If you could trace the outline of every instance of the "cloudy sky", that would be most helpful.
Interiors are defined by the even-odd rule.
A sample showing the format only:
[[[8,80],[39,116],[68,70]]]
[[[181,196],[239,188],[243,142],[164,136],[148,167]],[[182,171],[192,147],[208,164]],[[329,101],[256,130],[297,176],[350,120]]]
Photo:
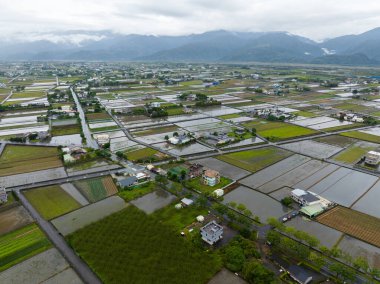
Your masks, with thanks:
[[[311,38],[315,40],[320,40],[345,34],[356,34],[380,26],[380,2],[373,0],[228,0],[87,0],[0,0],[0,38],[21,37],[27,34],[51,33],[56,31],[79,30],[88,30],[92,31],[107,30],[125,34],[133,33],[163,35],[174,35],[196,33],[219,29],[235,31],[286,31]]]

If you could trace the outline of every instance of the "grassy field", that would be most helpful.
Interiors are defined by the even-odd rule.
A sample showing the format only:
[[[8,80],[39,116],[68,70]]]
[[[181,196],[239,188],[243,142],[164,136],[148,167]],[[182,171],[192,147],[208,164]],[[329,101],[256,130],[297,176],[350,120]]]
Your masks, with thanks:
[[[31,92],[27,92],[13,93],[11,99],[19,99],[23,98],[27,99],[32,98],[39,98],[45,96],[45,92],[39,91],[29,91]]]
[[[226,114],[228,115],[224,115],[217,117],[223,119],[225,119],[226,120],[240,117],[240,115],[238,114]]]
[[[78,134],[81,132],[80,125],[78,124],[73,124],[75,125],[57,126],[53,126],[51,132],[52,136],[58,136],[67,135]]]
[[[374,150],[377,148],[375,147],[368,147],[358,146],[352,145],[342,152],[339,153],[333,158],[334,160],[350,164],[354,164],[355,163],[369,151]]]
[[[36,210],[40,213],[42,217],[48,220],[52,219],[59,216],[74,210],[80,208],[81,206],[76,200],[67,193],[58,185],[52,185],[54,186],[43,187],[22,192]]]
[[[58,156],[58,152],[57,148],[53,147],[26,146],[14,145],[7,145],[4,150],[0,158],[0,176],[4,176],[35,171],[47,169],[52,168],[61,167],[62,163]]]
[[[226,186],[232,182],[232,180],[227,178],[223,177],[220,178],[220,182],[217,185],[213,186],[209,186],[202,183],[201,177],[197,177],[199,178],[196,178],[186,181],[185,184],[186,187],[195,189],[203,193],[212,193],[214,190],[225,187]]]
[[[371,134],[365,133],[358,131],[348,131],[350,132],[346,132],[339,134],[343,136],[359,139],[362,140],[376,143],[380,143],[380,136],[373,135]]]
[[[279,149],[272,147],[267,147],[265,148],[245,151],[228,154],[216,157],[220,160],[241,168],[249,171],[254,172],[261,170],[261,169],[277,162],[291,155],[291,153],[285,150]]]
[[[75,250],[89,265],[104,283],[125,283],[126,279],[131,283],[206,283],[221,267],[221,260],[219,256],[211,252],[206,252],[196,247],[190,242],[180,237],[175,227],[165,223],[160,213],[147,215],[133,206],[129,207],[102,220],[92,224],[68,236],[68,242]],[[171,214],[178,214],[188,209],[184,209]]]
[[[17,230],[4,235],[0,237],[0,271],[6,270],[8,268],[47,249],[51,246],[48,240],[39,228],[34,224],[32,224]]]
[[[184,114],[183,107],[178,107],[174,108],[173,107],[165,109],[168,113],[168,116],[179,115]]]
[[[317,217],[317,221],[323,224],[338,230],[359,239],[374,245],[380,248],[380,221],[378,218],[344,207],[338,206]]]
[[[255,128],[258,134],[263,137],[271,141],[275,141],[284,140],[292,138],[311,135],[317,133],[317,131],[299,126],[281,122],[272,122],[261,120],[256,120],[242,125],[249,129]]]
[[[353,139],[349,137],[346,137],[338,135],[333,135],[324,137],[318,138],[316,138],[315,141],[328,144],[337,146],[342,147],[346,147],[352,144],[358,140],[354,139]]]
[[[316,115],[314,113],[305,111],[300,111],[293,113],[299,115],[297,116],[308,117],[315,117]]]
[[[119,192],[118,195],[126,201],[130,201],[136,199],[145,195],[157,189],[157,186],[155,182],[148,182],[140,185],[137,185],[130,188],[128,188]]]
[[[107,177],[102,177],[90,179],[79,181],[74,182],[74,184],[79,190],[86,198],[90,202],[96,202],[112,195],[116,194],[118,190],[114,182],[113,181],[111,176],[105,176]]]
[[[158,151],[151,148],[146,148],[148,147],[141,149],[125,153],[127,157],[128,160],[133,161],[145,160],[154,159],[158,159],[157,154],[159,153]]]

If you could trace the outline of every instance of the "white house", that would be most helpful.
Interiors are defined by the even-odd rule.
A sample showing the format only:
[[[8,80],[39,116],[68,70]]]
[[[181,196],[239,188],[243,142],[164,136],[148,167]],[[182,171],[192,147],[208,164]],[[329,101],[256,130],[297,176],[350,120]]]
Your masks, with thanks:
[[[201,228],[200,230],[202,238],[205,242],[211,245],[212,245],[218,241],[219,240],[223,238],[223,227],[220,225],[216,223],[217,222],[213,220]]]
[[[320,203],[320,198],[314,193],[300,189],[294,189],[291,193],[291,197],[298,203],[303,206],[309,206],[311,205]]]

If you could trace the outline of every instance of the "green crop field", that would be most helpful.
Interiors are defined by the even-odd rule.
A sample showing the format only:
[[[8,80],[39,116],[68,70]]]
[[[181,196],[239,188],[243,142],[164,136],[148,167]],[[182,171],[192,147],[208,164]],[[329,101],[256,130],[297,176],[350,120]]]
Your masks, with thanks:
[[[240,115],[238,114],[229,114],[225,115],[219,116],[219,118],[224,119],[226,120],[240,117]]]
[[[129,160],[134,161],[145,160],[154,159],[154,156],[158,153],[159,153],[158,151],[151,148],[146,148],[148,147],[141,149],[125,153],[128,159]]]
[[[151,181],[152,182],[149,182],[138,185],[128,188],[124,189],[117,194],[126,201],[130,201],[136,199],[156,190],[158,187],[156,183]]]
[[[96,178],[85,180],[74,182],[74,184],[87,199],[88,201],[92,202],[96,202],[109,196],[113,195],[117,193],[117,188],[110,176],[104,177]]]
[[[380,143],[380,136],[378,136],[362,132],[358,131],[348,131],[350,132],[346,132],[339,134],[343,136],[359,139],[362,140],[376,143]]]
[[[338,153],[334,158],[334,160],[350,164],[354,164],[355,163],[369,151],[374,150],[377,148],[375,147],[370,147],[358,146],[352,145],[342,152]]]
[[[263,137],[269,140],[274,141],[284,140],[297,137],[312,135],[317,133],[317,131],[299,126],[281,122],[272,122],[260,120],[258,121],[254,121],[243,124],[246,128],[250,129],[255,128],[258,134]]]
[[[79,134],[81,131],[80,126],[79,124],[75,124],[73,125],[57,126],[53,126],[51,132],[52,136],[59,136],[66,135]]]
[[[206,252],[197,247],[190,241],[180,237],[176,227],[171,225],[174,220],[165,223],[164,215],[156,214],[147,215],[133,206],[129,206],[125,209],[88,226],[68,236],[68,242],[74,249],[88,264],[104,283],[125,283],[126,279],[131,283],[192,283],[206,283],[220,269],[222,264],[219,256],[213,252]],[[186,209],[175,212],[170,212],[169,216],[178,215]],[[182,221],[177,219],[175,223]]]
[[[0,237],[0,271],[7,269],[16,264],[21,262],[26,259],[31,257],[49,248],[51,245],[50,243],[41,230],[40,230],[36,224],[32,224],[27,226],[4,235]]]
[[[263,168],[275,163],[291,155],[291,153],[285,150],[280,149],[272,147],[267,147],[265,148],[245,151],[239,152],[218,156],[217,155],[217,159],[247,170],[253,172],[259,171]]]
[[[158,127],[152,128],[144,130],[138,131],[133,132],[133,135],[138,137],[142,136],[158,134],[172,132],[174,132],[178,130],[178,127],[174,125],[170,125],[172,126]]]
[[[48,220],[52,219],[59,216],[74,210],[80,208],[81,206],[76,200],[67,193],[58,185],[51,186],[43,187],[22,192],[36,210],[40,213],[42,217]]]
[[[62,166],[62,163],[58,156],[58,152],[57,148],[53,147],[25,146],[15,145],[7,145],[4,150],[0,158],[0,176],[4,176],[35,171],[58,167]]]
[[[86,115],[86,119],[89,120],[105,120],[110,119],[110,117],[107,112],[101,112],[99,113],[87,113]]]

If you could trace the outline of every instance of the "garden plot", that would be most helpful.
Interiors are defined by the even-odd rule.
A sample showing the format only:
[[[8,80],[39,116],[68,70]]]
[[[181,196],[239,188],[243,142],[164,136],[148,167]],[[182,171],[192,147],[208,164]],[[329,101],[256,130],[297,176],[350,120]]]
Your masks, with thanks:
[[[240,113],[243,111],[241,110],[224,106],[221,106],[221,107],[214,108],[216,107],[209,108],[205,108],[200,110],[200,112],[206,114],[210,116],[221,116],[231,114]]]
[[[138,208],[148,214],[150,214],[157,210],[162,208],[168,205],[174,201],[175,199],[176,201],[176,196],[173,195],[163,190],[157,190],[153,192],[152,192],[130,202]]]
[[[331,248],[335,245],[342,235],[342,233],[334,229],[314,221],[302,217],[298,217],[292,219],[285,224],[288,226],[293,227],[298,230],[303,231],[319,239],[322,245]]]
[[[354,258],[362,257],[367,260],[369,266],[375,268],[380,269],[380,248],[374,246],[354,238],[347,235],[344,235],[343,239],[339,242],[338,246],[341,250],[350,254]]]
[[[117,126],[116,122],[112,121],[106,121],[106,122],[90,123],[89,126],[90,129],[94,129],[108,127]]]
[[[120,151],[132,146],[136,145],[137,143],[128,139],[127,137],[120,137],[116,138],[110,139],[110,149],[113,153],[114,152]]]
[[[33,219],[26,210],[23,206],[17,206],[8,209],[4,211],[0,212],[0,235],[2,235],[12,231],[23,227],[33,222]]]
[[[264,169],[240,181],[241,184],[254,188],[258,188],[263,185],[278,177],[311,160],[311,158],[295,154]]]
[[[263,143],[266,142],[262,139],[258,137],[254,137],[247,139],[234,143],[232,143],[226,146],[220,148],[223,149],[229,149],[238,147],[242,147],[257,144]]]
[[[32,172],[32,174],[30,173],[19,174],[0,177],[0,184],[1,184],[6,187],[12,187],[26,184],[30,184],[39,182],[46,181],[63,178],[67,177],[66,171],[65,171],[64,167],[60,167],[58,168],[51,169],[36,171]]]
[[[371,189],[352,206],[352,209],[368,214],[375,217],[380,218],[380,208],[379,204],[380,198],[380,182],[377,182]]]
[[[259,216],[260,220],[265,222],[268,218],[273,217],[279,218],[289,212],[290,209],[283,206],[281,203],[266,195],[256,191],[243,186],[240,186],[234,190],[224,196],[223,204],[226,204],[230,202],[243,203],[255,216]]]
[[[69,183],[66,183],[59,186],[80,204],[83,206],[88,205],[89,203],[83,195],[79,192],[75,186]]]
[[[234,166],[222,161],[218,160],[214,158],[204,158],[206,159],[202,159],[193,161],[193,163],[198,163],[205,167],[218,171],[222,176],[235,180],[238,180],[250,174],[250,172]]]
[[[51,222],[57,229],[61,234],[65,236],[74,232],[79,229],[84,227],[92,223],[102,219],[109,215],[110,215],[125,208],[127,205],[124,200],[117,196],[113,196],[81,208],[77,210],[64,215],[57,218],[51,221]]]
[[[68,135],[56,136],[52,137],[49,144],[52,145],[72,146],[81,146],[82,144],[82,138],[80,134],[70,134],[72,135]]]
[[[341,151],[343,148],[314,141],[310,140],[305,140],[303,141],[286,144],[281,145],[281,147],[296,153],[307,155],[316,158],[321,159],[325,159],[330,157]]]
[[[314,186],[309,190],[318,194],[331,201],[333,201],[344,206],[349,207],[361,196],[375,184],[378,179],[377,177],[363,173],[341,168],[336,172],[331,175]],[[342,173],[340,176],[337,174]]]
[[[169,144],[165,142],[163,143],[154,144],[154,146],[159,148],[163,150],[163,151],[167,151],[171,154],[177,156],[184,156],[193,154],[197,154],[207,152],[214,151],[214,149],[210,148],[199,143],[194,143],[178,147],[174,145]]]
[[[87,200],[91,202],[91,203],[96,202],[117,193],[117,188],[113,181],[111,176],[107,176],[105,177],[101,177],[84,180],[76,181],[74,182],[74,186],[85,196]]]
[[[59,252],[54,248],[52,248],[31,258],[0,273],[0,283],[20,283],[37,284],[42,283],[46,284],[61,283],[79,284],[83,283],[78,276]]]
[[[327,166],[327,164],[317,160],[311,160],[293,169],[274,179],[269,182],[264,184],[257,189],[264,193],[268,193],[279,189],[284,186],[293,187],[297,183],[301,181],[305,178]]]
[[[357,211],[347,208],[341,206],[337,206],[322,214],[317,217],[317,221],[332,228],[336,229],[349,235],[353,237],[357,238],[380,248],[380,219]]]

